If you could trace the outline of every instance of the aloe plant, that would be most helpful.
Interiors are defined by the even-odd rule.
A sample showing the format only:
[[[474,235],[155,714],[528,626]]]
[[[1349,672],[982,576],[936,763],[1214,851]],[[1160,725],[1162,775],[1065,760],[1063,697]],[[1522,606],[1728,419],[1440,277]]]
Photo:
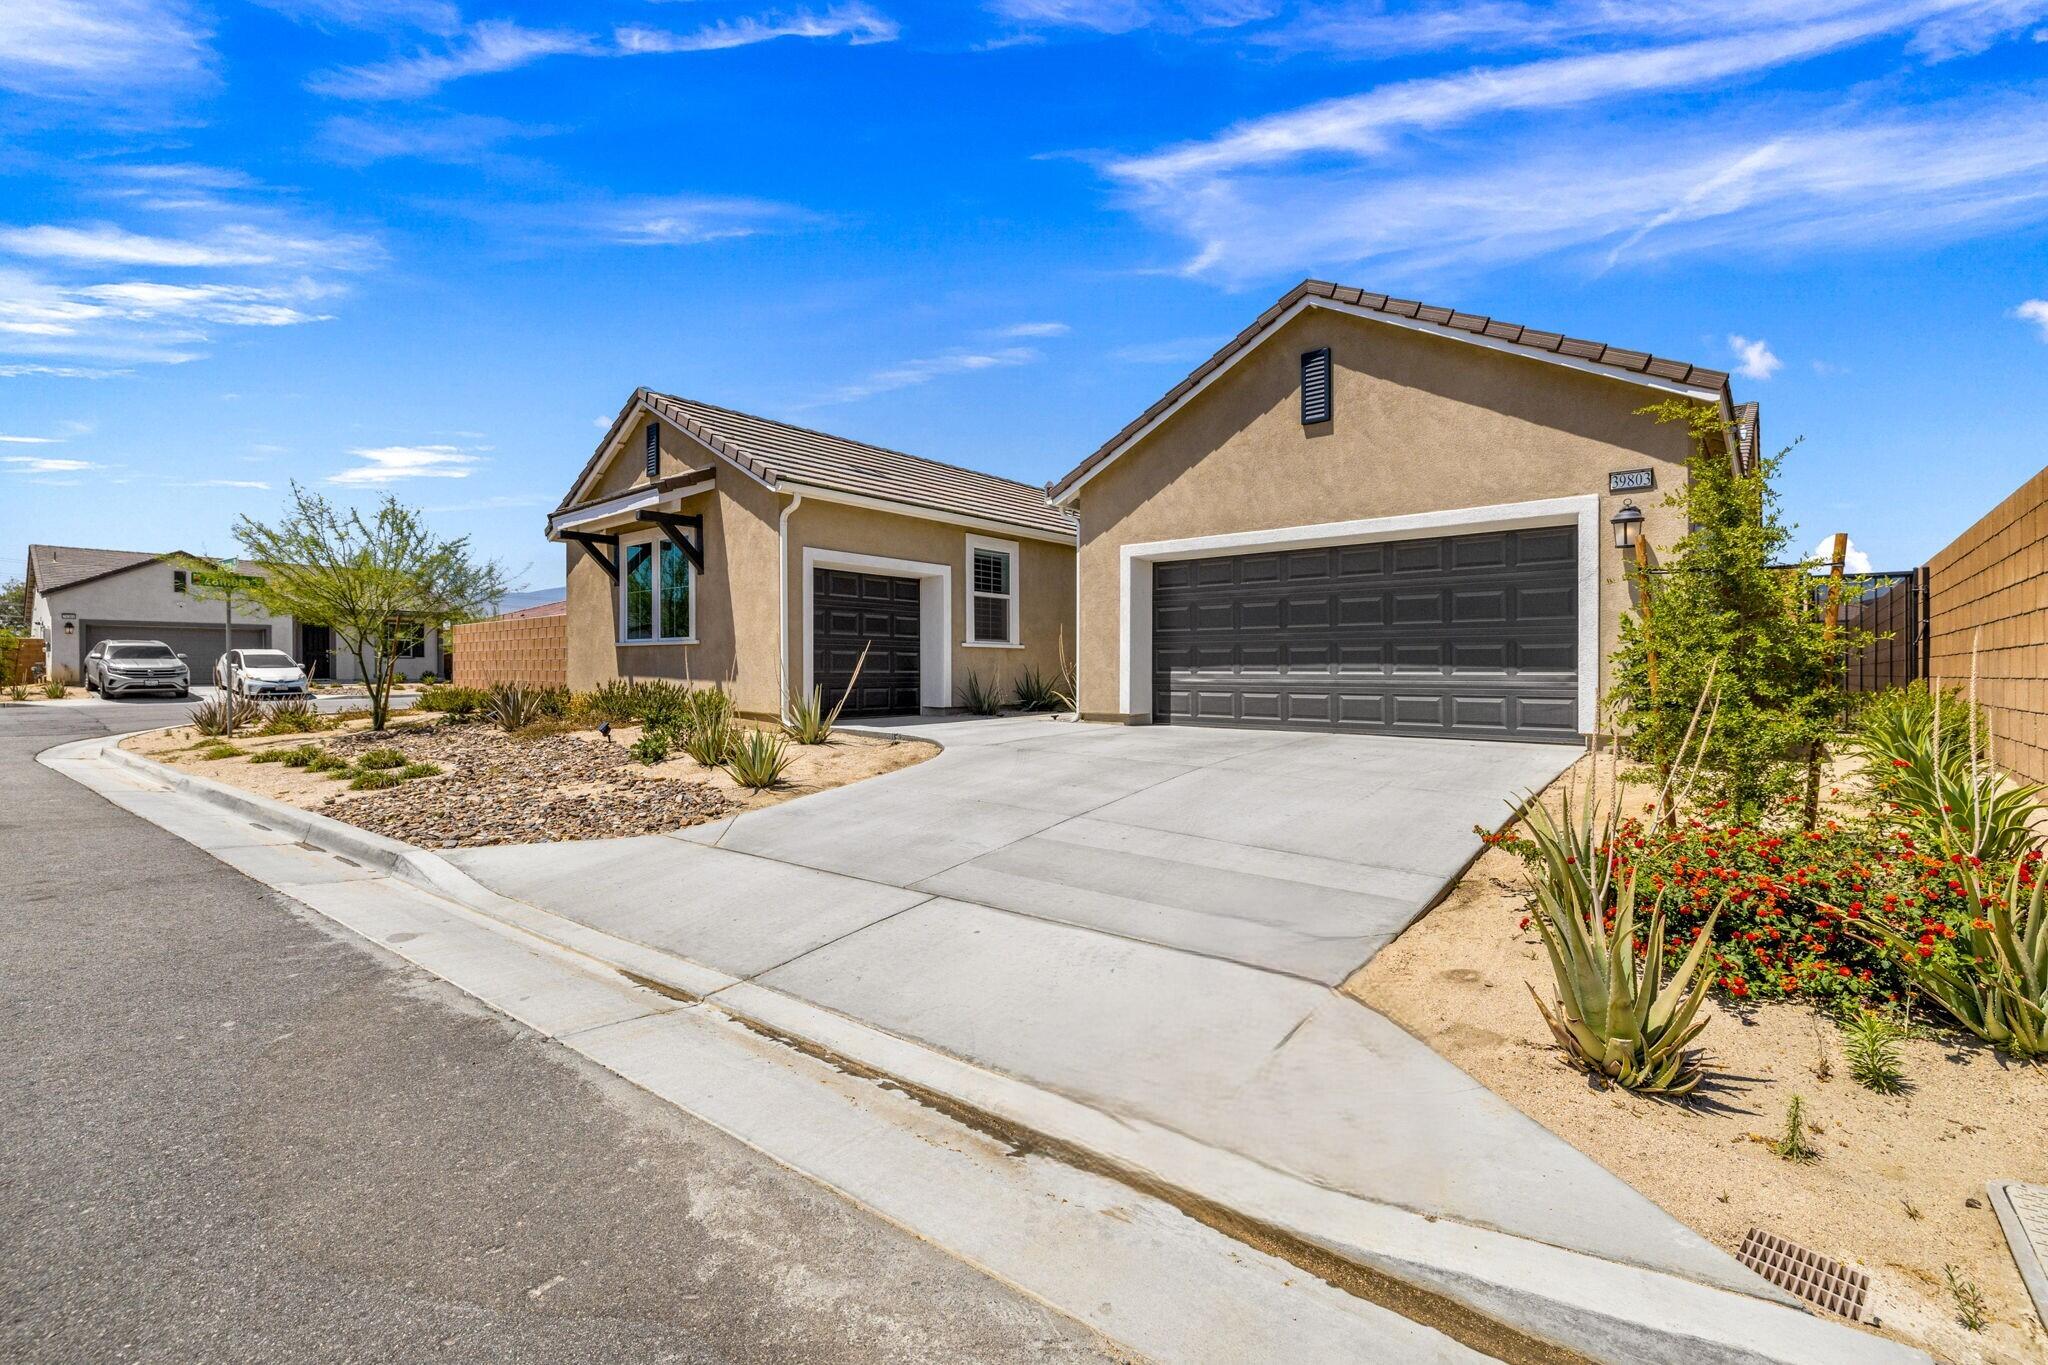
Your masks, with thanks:
[[[1589,810],[1576,816],[1567,797],[1561,822],[1536,805],[1527,822],[1541,860],[1532,919],[1542,937],[1556,985],[1554,1008],[1530,991],[1559,1045],[1577,1065],[1633,1091],[1674,1097],[1690,1093],[1703,1077],[1690,1045],[1707,1024],[1697,1016],[1712,983],[1705,964],[1720,906],[1716,906],[1678,967],[1667,979],[1664,972],[1665,914],[1662,894],[1653,902],[1646,939],[1639,940],[1637,878],[1632,868],[1613,887],[1611,859],[1600,851],[1603,831]]]
[[[1646,938],[1638,939],[1638,893],[1635,869],[1622,866],[1615,845],[1620,813],[1619,789],[1598,800],[1598,765],[1589,765],[1586,792],[1576,807],[1568,790],[1555,818],[1540,800],[1530,800],[1525,821],[1535,854],[1530,873],[1536,895],[1531,911],[1553,973],[1556,997],[1547,1005],[1531,986],[1531,994],[1561,1048],[1575,1065],[1639,1093],[1678,1098],[1693,1091],[1704,1077],[1690,1046],[1707,1024],[1697,1016],[1712,984],[1706,961],[1723,901],[1715,906],[1675,971],[1666,976],[1664,895],[1652,902]],[[1712,667],[1658,797],[1658,808],[1673,808],[1698,777],[1697,755],[1710,737],[1718,708],[1706,709],[1715,692]],[[1696,749],[1692,743],[1704,711],[1707,722]]]
[[[1943,955],[1923,954],[1919,934],[1909,935],[1875,915],[1847,922],[1874,942],[1897,953],[1904,976],[1975,1035],[2019,1058],[2048,1058],[2048,909],[2044,909],[2044,880],[2025,886],[2022,871],[2039,863],[2015,865],[1999,893],[1986,894],[1982,870],[1967,863],[1960,869],[1971,922],[1953,963]]]

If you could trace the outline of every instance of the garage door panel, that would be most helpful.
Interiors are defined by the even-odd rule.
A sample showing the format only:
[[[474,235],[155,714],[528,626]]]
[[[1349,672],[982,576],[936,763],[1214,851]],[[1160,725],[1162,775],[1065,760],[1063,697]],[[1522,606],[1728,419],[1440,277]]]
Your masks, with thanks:
[[[812,578],[812,662],[814,681],[830,706],[846,695],[845,715],[915,713],[922,701],[920,586],[917,580],[818,568]]]
[[[1172,722],[1567,741],[1577,737],[1576,531],[1540,528],[1470,536],[1384,542],[1161,564],[1154,568],[1154,715]]]

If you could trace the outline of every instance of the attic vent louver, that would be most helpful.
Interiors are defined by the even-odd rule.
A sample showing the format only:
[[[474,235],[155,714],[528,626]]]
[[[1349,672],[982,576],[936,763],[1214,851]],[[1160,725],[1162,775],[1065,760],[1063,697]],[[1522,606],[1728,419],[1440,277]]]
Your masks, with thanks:
[[[1322,348],[1301,355],[1301,420],[1304,425],[1313,425],[1330,421],[1332,416],[1331,358],[1329,348]]]
[[[645,473],[651,479],[658,477],[659,465],[659,450],[658,423],[650,420],[646,428]]]

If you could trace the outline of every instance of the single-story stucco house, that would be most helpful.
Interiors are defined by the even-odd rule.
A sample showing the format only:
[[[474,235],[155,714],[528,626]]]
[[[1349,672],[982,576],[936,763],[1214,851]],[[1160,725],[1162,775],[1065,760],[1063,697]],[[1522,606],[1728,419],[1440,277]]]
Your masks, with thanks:
[[[1605,668],[1633,593],[1630,555],[1616,548],[1612,519],[1632,502],[1648,545],[1667,549],[1685,530],[1663,497],[1687,478],[1687,431],[1637,413],[1672,396],[1715,406],[1732,426],[1730,459],[1754,458],[1757,406],[1734,404],[1725,372],[1311,279],[1293,290],[1046,491],[1079,519],[1079,702],[1084,719],[1303,728],[1464,738],[1575,741],[1594,731]]]
[[[75,682],[82,678],[82,660],[96,642],[111,639],[159,640],[186,657],[194,683],[208,685],[214,664],[227,646],[225,605],[193,595],[185,555],[34,544],[29,547],[25,587],[29,604],[30,633],[44,640],[49,676]],[[316,680],[354,681],[358,676],[353,656],[336,648],[326,628],[267,615],[256,603],[236,603],[233,648],[275,648],[293,655]],[[427,673],[445,675],[438,632],[430,627],[414,639],[398,663],[399,676],[415,680]]]
[[[970,673],[1007,692],[1026,669],[1052,677],[1074,648],[1074,520],[1031,485],[642,388],[634,392],[548,521],[547,535],[566,546],[568,680],[579,692],[620,677],[718,683],[731,689],[738,712],[760,719],[780,716],[786,699],[821,689],[828,704],[838,701],[867,651],[845,715],[899,714],[956,707]]]

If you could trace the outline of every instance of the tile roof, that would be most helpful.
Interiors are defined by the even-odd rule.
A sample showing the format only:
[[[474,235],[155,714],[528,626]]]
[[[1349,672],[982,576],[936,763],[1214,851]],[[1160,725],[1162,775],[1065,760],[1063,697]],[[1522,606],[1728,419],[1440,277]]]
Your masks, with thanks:
[[[663,419],[772,486],[790,482],[1010,524],[1064,536],[1076,535],[1076,523],[1068,513],[1049,505],[1040,487],[684,398],[638,389],[573,486],[580,490],[642,400]]]
[[[1115,455],[1126,442],[1214,373],[1252,345],[1264,330],[1305,299],[1319,298],[1397,318],[1414,320],[1534,352],[1559,355],[1629,373],[1703,389],[1726,390],[1729,377],[1726,372],[1495,319],[1310,278],[1295,286],[1225,345],[1062,478],[1047,486],[1048,495],[1058,497]]]
[[[1737,459],[1745,473],[1754,467],[1760,435],[1760,404],[1756,401],[1750,401],[1735,406],[1735,431],[1737,443]]]
[[[33,544],[28,547],[30,573],[38,593],[46,593],[162,558],[158,553]]]
[[[490,619],[507,620],[537,618],[566,615],[567,609],[566,600],[558,600],[501,613]]]

